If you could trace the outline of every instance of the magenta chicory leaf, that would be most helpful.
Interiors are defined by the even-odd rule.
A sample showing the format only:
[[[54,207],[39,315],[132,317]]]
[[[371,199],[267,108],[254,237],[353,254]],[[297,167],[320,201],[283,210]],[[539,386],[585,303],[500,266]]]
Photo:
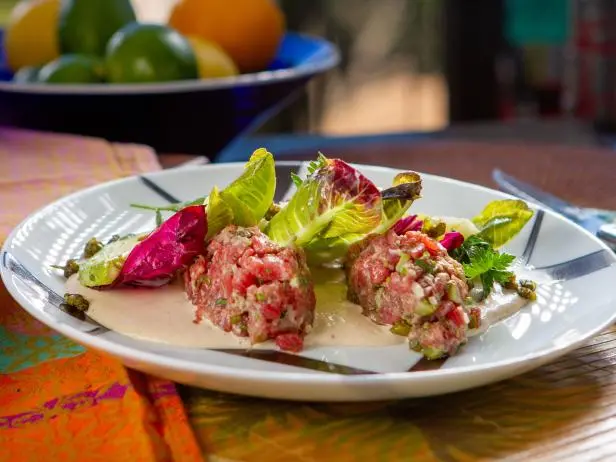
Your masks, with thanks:
[[[420,231],[423,225],[423,221],[418,219],[417,215],[411,215],[398,220],[392,227],[395,233],[399,235],[402,235],[409,231]]]
[[[158,286],[168,283],[176,272],[190,263],[196,256],[205,252],[205,238],[207,231],[207,222],[205,208],[200,205],[194,205],[181,210],[162,223],[163,224],[135,246],[126,259],[119,276],[114,284],[123,284],[145,286]]]
[[[458,232],[454,231],[452,232],[447,232],[439,242],[448,252],[456,249],[460,247],[464,242],[464,236]]]

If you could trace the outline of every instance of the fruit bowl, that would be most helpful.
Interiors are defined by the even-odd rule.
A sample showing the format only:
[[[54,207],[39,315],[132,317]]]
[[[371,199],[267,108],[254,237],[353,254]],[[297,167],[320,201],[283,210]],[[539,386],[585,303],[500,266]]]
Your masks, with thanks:
[[[11,82],[12,75],[6,66],[0,48],[0,125],[31,129],[96,136],[113,141],[147,144],[159,152],[199,154],[213,158],[233,139],[254,129],[272,116],[290,101],[291,97],[299,92],[310,79],[336,66],[339,60],[339,53],[334,45],[324,39],[288,32],[284,37],[274,60],[267,70],[234,77],[146,84],[71,84],[55,85]]]

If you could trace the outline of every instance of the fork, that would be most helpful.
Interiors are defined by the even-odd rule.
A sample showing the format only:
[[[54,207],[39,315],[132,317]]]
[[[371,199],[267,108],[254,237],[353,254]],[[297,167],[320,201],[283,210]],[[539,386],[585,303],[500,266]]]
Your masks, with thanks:
[[[498,169],[494,169],[492,175],[493,179],[503,191],[519,197],[542,207],[553,211],[578,224],[592,233],[613,249],[616,250],[616,213],[606,211],[602,212],[591,209],[579,207],[551,194],[541,190],[534,186],[505,173]]]

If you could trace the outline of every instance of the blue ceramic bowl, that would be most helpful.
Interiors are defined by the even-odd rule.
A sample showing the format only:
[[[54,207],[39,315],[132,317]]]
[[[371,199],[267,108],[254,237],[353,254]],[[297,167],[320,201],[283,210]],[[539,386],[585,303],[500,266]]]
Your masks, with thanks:
[[[313,77],[334,67],[339,62],[339,53],[334,45],[322,39],[288,32],[284,38],[274,61],[267,71],[228,78],[172,82],[156,84],[105,84],[71,85],[16,84],[10,81],[12,76],[0,53],[0,125],[102,137],[112,141],[144,143],[161,152],[201,154],[212,158],[234,138],[255,128],[277,112]]]

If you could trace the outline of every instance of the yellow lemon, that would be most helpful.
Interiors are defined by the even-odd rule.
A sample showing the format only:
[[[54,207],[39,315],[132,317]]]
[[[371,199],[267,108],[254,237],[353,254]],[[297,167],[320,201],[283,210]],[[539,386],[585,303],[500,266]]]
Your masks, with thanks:
[[[55,59],[59,56],[58,32],[57,32],[60,8],[60,0],[21,0],[12,11],[5,31],[4,42],[4,47],[7,61],[10,68],[14,71],[26,66],[38,66]]]
[[[187,37],[193,49],[197,60],[199,75],[202,79],[234,76],[239,74],[238,68],[230,56],[218,45],[212,42],[201,39],[197,37],[191,37]]]

